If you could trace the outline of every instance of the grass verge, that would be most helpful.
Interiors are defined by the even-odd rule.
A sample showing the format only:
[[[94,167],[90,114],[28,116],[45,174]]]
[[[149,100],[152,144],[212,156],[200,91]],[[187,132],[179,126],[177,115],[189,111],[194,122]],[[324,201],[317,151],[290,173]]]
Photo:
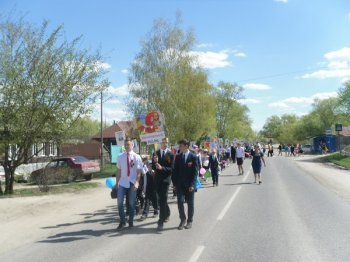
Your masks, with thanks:
[[[341,155],[342,154],[338,153],[330,155],[324,158],[328,162],[330,162],[345,168],[350,168],[350,156]]]
[[[94,174],[93,177],[94,178],[106,178],[110,177],[116,173],[116,165],[112,164],[107,164],[104,168],[104,169],[99,172]]]
[[[20,197],[41,196],[56,194],[67,193],[72,193],[79,192],[79,191],[93,188],[97,188],[100,184],[96,182],[75,182],[73,183],[51,186],[49,192],[40,192],[38,187],[34,187],[26,188],[15,189],[13,194],[11,195],[6,195],[0,196],[0,198],[7,198]]]

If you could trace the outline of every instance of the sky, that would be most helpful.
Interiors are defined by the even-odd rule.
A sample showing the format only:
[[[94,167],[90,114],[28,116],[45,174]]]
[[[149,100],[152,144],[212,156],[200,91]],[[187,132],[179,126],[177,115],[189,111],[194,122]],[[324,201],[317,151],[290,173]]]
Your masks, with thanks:
[[[52,28],[63,24],[67,38],[71,39],[83,35],[82,47],[93,49],[100,48],[105,58],[103,66],[108,70],[107,76],[112,84],[108,87],[109,98],[104,104],[104,120],[110,122],[128,118],[128,110],[125,104],[128,93],[127,84],[130,65],[141,48],[140,41],[145,38],[152,27],[154,20],[161,17],[174,21],[178,10],[182,15],[182,29],[193,30],[196,37],[196,43],[192,50],[197,56],[201,66],[207,70],[210,83],[215,85],[220,81],[240,84],[244,89],[240,103],[248,106],[253,129],[259,131],[269,116],[291,113],[301,116],[311,111],[314,98],[323,99],[337,96],[337,92],[350,77],[350,0],[344,0],[142,0],[101,0],[97,1],[59,0],[0,0],[0,14],[17,13],[25,16],[25,20],[38,26],[45,20],[49,20]],[[92,117],[99,118],[100,110],[97,105]]]

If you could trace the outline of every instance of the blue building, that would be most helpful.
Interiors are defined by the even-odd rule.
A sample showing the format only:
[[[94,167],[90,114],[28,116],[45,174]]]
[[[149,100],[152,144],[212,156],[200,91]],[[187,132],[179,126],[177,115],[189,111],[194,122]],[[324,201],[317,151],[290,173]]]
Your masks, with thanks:
[[[337,145],[336,136],[334,135],[323,135],[321,136],[317,136],[311,139],[311,143],[312,147],[314,153],[322,153],[320,146],[321,142],[325,142],[328,149],[328,152],[332,153],[337,151]]]

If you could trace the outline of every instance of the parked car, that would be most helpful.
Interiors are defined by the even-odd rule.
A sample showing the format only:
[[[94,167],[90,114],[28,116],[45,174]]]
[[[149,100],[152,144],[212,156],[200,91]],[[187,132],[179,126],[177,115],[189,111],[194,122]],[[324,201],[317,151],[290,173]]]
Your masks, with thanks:
[[[45,167],[32,172],[31,175],[31,180],[36,181],[42,175],[46,173],[48,177],[55,178],[54,182],[67,182],[74,181],[80,178],[84,178],[86,180],[91,180],[93,173],[100,172],[100,166],[98,162],[92,161],[82,156],[74,156],[70,157],[62,157],[56,158],[49,162]],[[65,180],[67,181],[60,181]]]
[[[309,144],[306,144],[302,145],[303,154],[304,153],[308,154],[312,153],[312,146]]]

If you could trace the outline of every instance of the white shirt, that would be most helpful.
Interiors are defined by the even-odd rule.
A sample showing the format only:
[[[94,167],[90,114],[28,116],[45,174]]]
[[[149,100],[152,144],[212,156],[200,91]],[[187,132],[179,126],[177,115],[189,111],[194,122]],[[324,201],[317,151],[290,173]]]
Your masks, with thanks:
[[[159,148],[160,152],[160,156],[162,157],[166,155],[165,154],[168,152],[168,148],[164,149],[166,150],[160,149]]]
[[[185,156],[185,163],[187,160],[188,156],[190,152],[188,149],[185,153],[183,153]]]
[[[243,148],[244,147],[237,147],[236,150],[236,158],[244,158],[245,154],[245,152]]]
[[[119,155],[117,161],[117,166],[121,171],[121,176],[119,181],[119,185],[125,188],[130,188],[130,183],[135,184],[135,183],[137,179],[137,174],[138,172],[142,172],[143,166],[141,156],[132,151],[130,153],[129,151],[130,171],[130,176],[127,175],[127,152],[125,152]]]

